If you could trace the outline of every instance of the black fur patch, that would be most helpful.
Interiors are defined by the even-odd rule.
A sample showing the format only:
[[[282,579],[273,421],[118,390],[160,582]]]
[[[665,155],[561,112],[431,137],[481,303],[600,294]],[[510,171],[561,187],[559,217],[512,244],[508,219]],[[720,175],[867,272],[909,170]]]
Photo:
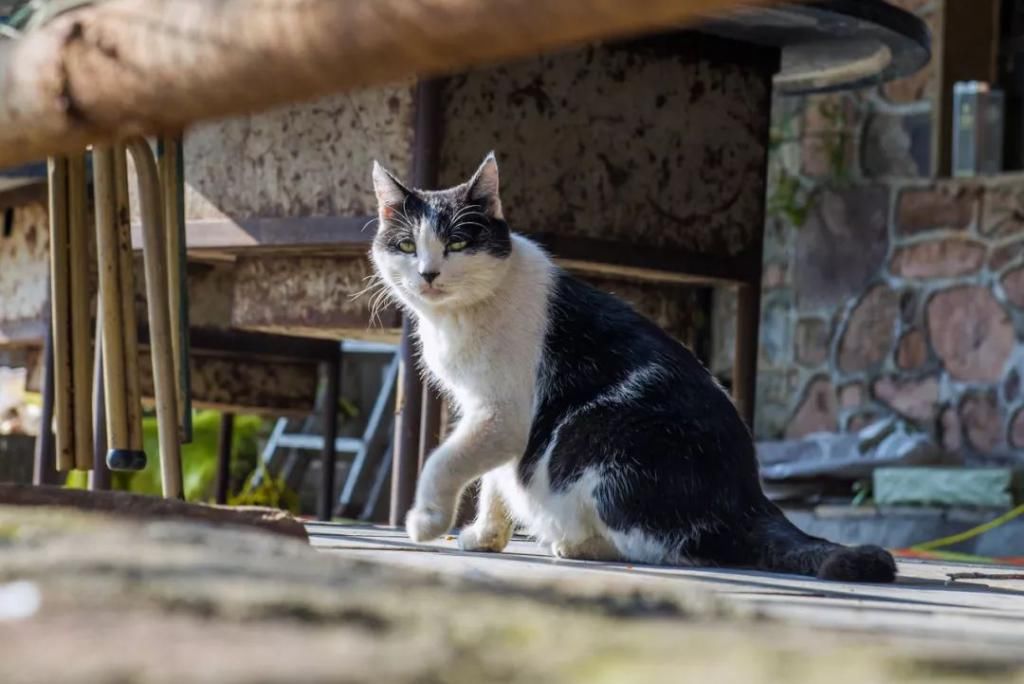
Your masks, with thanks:
[[[504,220],[490,215],[482,204],[468,199],[468,189],[465,184],[442,191],[410,190],[403,204],[388,207],[391,218],[383,216],[375,241],[392,252],[400,252],[399,243],[406,239],[416,240],[412,230],[425,220],[443,244],[462,241],[468,243],[461,253],[468,254],[484,252],[498,258],[507,258],[511,251],[511,238],[508,225]]]
[[[600,517],[611,529],[624,532],[639,530],[674,546],[681,556],[707,564],[744,566],[856,581],[886,581],[882,553],[889,558],[889,582],[895,572],[891,557],[882,550],[847,549],[806,535],[789,522],[762,493],[752,437],[731,401],[690,351],[620,300],[560,272],[549,299],[549,325],[538,380],[538,405],[518,476],[528,484],[546,452],[550,450],[549,477],[553,490],[565,490],[590,469],[601,474],[595,493]]]

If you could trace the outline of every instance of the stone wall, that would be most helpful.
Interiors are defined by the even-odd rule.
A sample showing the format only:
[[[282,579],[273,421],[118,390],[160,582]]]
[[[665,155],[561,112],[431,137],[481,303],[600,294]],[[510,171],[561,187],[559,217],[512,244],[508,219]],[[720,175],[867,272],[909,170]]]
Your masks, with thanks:
[[[912,421],[970,462],[1024,461],[1024,344],[1024,175],[1007,175],[981,180],[932,180],[932,116],[936,92],[936,70],[927,68],[908,79],[858,92],[776,100],[773,115],[774,136],[770,167],[756,432],[761,439],[795,438],[817,431],[853,431],[880,416],[898,414]],[[714,370],[724,376],[731,366],[731,294],[716,294]],[[937,1],[903,0],[898,3],[926,18],[937,38],[942,6]]]

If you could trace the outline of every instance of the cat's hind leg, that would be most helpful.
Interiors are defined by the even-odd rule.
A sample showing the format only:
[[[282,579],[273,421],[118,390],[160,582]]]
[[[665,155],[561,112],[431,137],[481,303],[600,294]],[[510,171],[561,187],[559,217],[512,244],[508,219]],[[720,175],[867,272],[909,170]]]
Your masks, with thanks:
[[[462,530],[458,539],[459,546],[463,551],[482,552],[500,552],[505,548],[511,539],[513,528],[509,513],[498,487],[496,473],[492,471],[481,478],[477,516],[472,525]]]
[[[552,555],[563,559],[586,560],[612,562],[624,560],[622,555],[611,541],[600,535],[595,535],[578,542],[566,540],[554,542],[551,546]]]

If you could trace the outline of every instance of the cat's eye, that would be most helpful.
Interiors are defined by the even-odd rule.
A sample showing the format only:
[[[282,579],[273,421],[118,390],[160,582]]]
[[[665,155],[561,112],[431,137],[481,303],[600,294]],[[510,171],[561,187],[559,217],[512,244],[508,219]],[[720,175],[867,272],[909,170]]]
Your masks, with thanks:
[[[411,240],[402,240],[398,245],[399,250],[407,254],[411,254],[415,252],[416,248],[415,243]]]
[[[467,241],[463,240],[459,241],[450,242],[447,246],[449,251],[456,252],[461,251],[467,247]]]

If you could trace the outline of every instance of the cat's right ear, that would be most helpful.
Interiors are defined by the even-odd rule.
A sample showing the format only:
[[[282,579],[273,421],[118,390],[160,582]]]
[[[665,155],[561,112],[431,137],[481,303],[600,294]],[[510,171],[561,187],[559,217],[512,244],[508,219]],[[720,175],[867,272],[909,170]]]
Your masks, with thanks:
[[[389,207],[400,207],[412,192],[407,188],[388,171],[375,160],[373,164],[373,179],[374,187],[379,206],[382,211]]]

